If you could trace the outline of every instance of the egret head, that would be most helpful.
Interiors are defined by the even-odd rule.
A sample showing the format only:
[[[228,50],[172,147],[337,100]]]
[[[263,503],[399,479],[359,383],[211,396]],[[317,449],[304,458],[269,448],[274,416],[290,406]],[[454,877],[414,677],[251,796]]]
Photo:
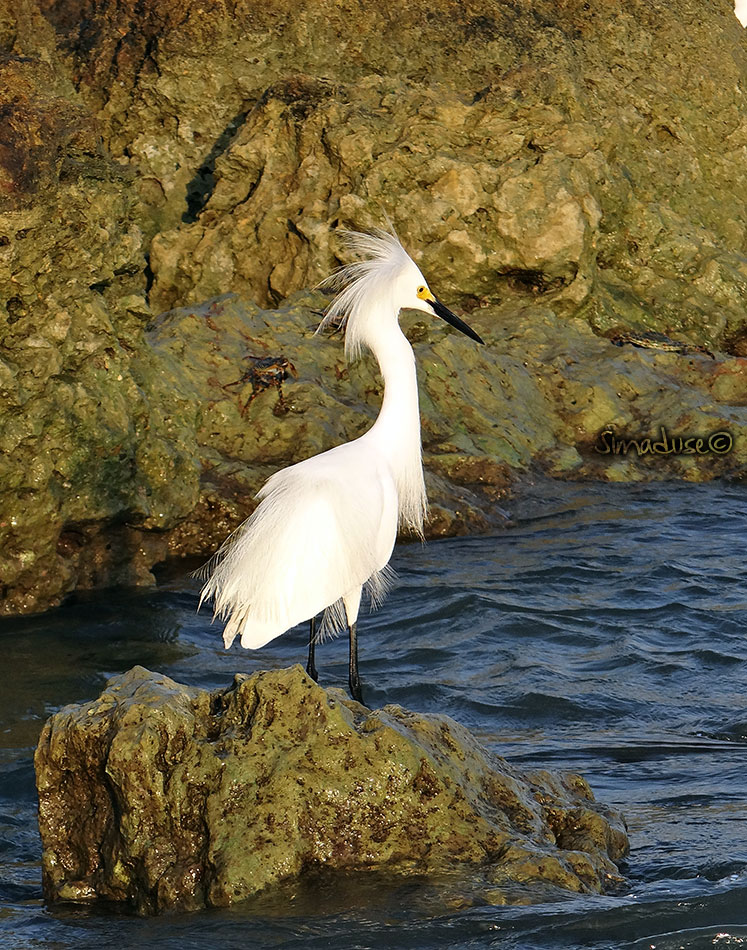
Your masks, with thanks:
[[[346,232],[345,237],[351,249],[364,260],[343,266],[322,284],[339,291],[326,311],[321,327],[334,323],[346,324],[346,355],[356,357],[363,346],[368,346],[382,320],[397,318],[400,309],[416,309],[437,316],[479,343],[485,342],[470,327],[438,301],[431,291],[420,270],[401,245],[396,235],[377,229],[372,233]]]

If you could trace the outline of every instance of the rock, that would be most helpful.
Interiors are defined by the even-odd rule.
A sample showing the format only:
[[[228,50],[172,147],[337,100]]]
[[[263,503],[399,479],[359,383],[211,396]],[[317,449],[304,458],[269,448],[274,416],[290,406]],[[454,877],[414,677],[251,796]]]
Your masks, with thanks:
[[[273,304],[303,286],[315,285],[329,272],[339,249],[333,233],[321,223],[329,212],[358,227],[379,223],[394,188],[403,190],[392,218],[427,273],[438,276],[442,294],[478,297],[497,294],[509,279],[538,281],[561,307],[566,299],[577,305],[589,295],[594,273],[593,236],[601,218],[595,188],[582,162],[550,154],[538,165],[532,152],[507,162],[504,117],[496,109],[495,96],[484,96],[468,109],[456,91],[375,76],[346,87],[299,76],[268,88],[215,164],[215,187],[196,221],[159,234],[152,243],[151,262],[154,278],[150,299],[157,310],[197,302],[229,288],[264,305]],[[517,148],[529,132],[530,118],[513,123],[512,138]],[[255,233],[269,252],[259,255],[247,251]],[[422,182],[419,190],[408,189],[407,181]],[[465,135],[465,127],[480,134]]]
[[[385,209],[410,245],[421,250],[425,271],[441,277],[442,293],[525,300],[539,295],[561,314],[580,308],[600,333],[614,324],[664,331],[739,354],[747,336],[742,306],[747,280],[743,256],[747,221],[741,202],[729,200],[747,187],[743,156],[747,133],[744,98],[747,51],[731,0],[704,6],[694,0],[652,6],[644,0],[624,0],[613,12],[601,1],[500,5],[484,0],[465,6],[453,0],[435,0],[425,17],[419,7],[362,4],[353,17],[334,0],[282,0],[269,6],[238,0],[227,14],[223,0],[57,1],[44,7],[69,51],[78,90],[99,116],[107,146],[138,169],[138,192],[149,210],[156,310],[197,301],[231,290],[265,305],[317,281],[331,265],[336,249],[329,222],[360,226],[380,224]]]
[[[462,726],[445,716],[417,714],[394,705],[370,712],[335,689],[323,690],[298,667],[237,677],[231,687],[209,693],[137,667],[111,680],[97,701],[65,707],[46,723],[35,755],[45,895],[49,901],[115,900],[143,913],[230,905],[275,884],[320,870],[382,870],[393,875],[428,874],[459,864],[471,869],[476,888],[494,902],[542,900],[562,892],[605,893],[624,884],[615,863],[629,851],[622,818],[597,802],[580,775],[522,772],[483,748]]]
[[[63,552],[84,546],[77,541],[85,537],[91,577],[95,560],[108,566],[98,574],[125,581],[141,580],[145,570],[131,550],[124,556],[112,536],[101,538],[102,524],[119,533],[133,480],[133,435],[145,413],[145,401],[129,371],[130,356],[142,340],[143,316],[133,311],[134,299],[144,305],[143,235],[138,223],[138,201],[130,189],[131,173],[103,152],[99,125],[66,78],[52,30],[31,3],[21,0],[8,15],[6,40],[11,47],[0,61],[0,103],[4,136],[0,151],[0,392],[3,408],[0,424],[0,575],[3,579],[2,611],[42,610],[76,584],[76,569]]]
[[[92,396],[79,384],[68,384],[72,420],[88,406],[103,438],[114,440],[109,461],[102,451],[97,468],[85,466],[87,443],[66,454],[72,436],[67,425],[43,428],[24,445],[28,452],[44,438],[45,454],[20,468],[27,456],[8,453],[3,462],[11,490],[0,496],[6,513],[0,524],[9,542],[0,554],[7,588],[0,608],[8,611],[54,603],[74,588],[149,581],[149,567],[168,556],[209,556],[254,507],[256,491],[274,470],[362,434],[373,422],[381,401],[381,383],[371,358],[347,367],[340,337],[313,335],[327,298],[317,293],[299,293],[271,312],[231,295],[163,314],[150,322],[141,351],[127,360],[131,403],[96,417],[90,407]],[[474,310],[469,318],[489,344],[476,348],[439,323],[405,314],[402,321],[413,343],[419,366],[424,459],[431,508],[428,537],[492,530],[505,523],[505,498],[524,472],[536,465],[551,476],[633,481],[675,477],[696,480],[740,475],[747,467],[746,361],[619,347],[595,335],[584,321],[563,319],[537,305],[518,312],[509,304]],[[708,436],[721,430],[731,433],[732,445],[727,453],[648,455],[609,449],[599,435],[607,429],[618,440],[660,438],[662,425],[674,436]],[[296,372],[281,385],[254,386],[251,368],[259,359],[292,363]],[[35,492],[23,491],[24,479],[37,479]],[[138,412],[133,428],[126,428],[129,410]],[[51,472],[41,467],[46,459],[56,460]],[[42,401],[51,415],[62,407]],[[17,431],[8,423],[3,437]]]
[[[353,17],[334,0],[225,3],[221,0],[20,0],[0,15],[0,399],[0,613],[34,612],[58,604],[75,588],[152,582],[151,567],[170,554],[208,555],[252,508],[254,494],[273,469],[361,432],[375,413],[380,385],[369,365],[348,371],[335,351],[304,340],[326,300],[307,291],[343,258],[339,228],[380,225],[387,211],[439,295],[474,322],[490,343],[479,352],[422,323],[407,326],[419,355],[432,536],[493,529],[504,522],[501,501],[523,473],[613,479],[745,477],[746,212],[735,196],[745,193],[745,35],[728,0],[707,5],[681,0],[665,5],[625,0],[612,13],[601,1],[502,5],[436,0],[430,7],[362,5]],[[623,440],[730,431],[733,450],[723,455],[641,457],[595,451],[605,426]],[[651,330],[716,351],[716,360],[612,347],[603,337],[613,328]],[[278,354],[300,368],[285,412],[273,387],[252,393],[247,358]]]
[[[420,381],[423,452],[431,510],[428,537],[489,530],[505,523],[505,497],[535,459],[555,477],[645,480],[670,477],[703,480],[722,475],[736,476],[747,469],[747,409],[738,391],[747,385],[745,361],[616,346],[594,334],[585,322],[564,320],[537,305],[517,314],[512,304],[474,310],[469,318],[488,343],[476,348],[437,322],[406,314],[401,319],[415,349]],[[202,305],[167,312],[152,323],[147,334],[160,369],[152,375],[153,401],[171,421],[173,436],[201,476],[192,486],[190,516],[179,524],[161,523],[172,555],[208,553],[253,509],[255,490],[274,469],[360,435],[373,421],[381,403],[382,386],[372,358],[347,366],[339,336],[315,336],[316,321],[327,300],[321,293],[298,293],[274,311],[265,311],[229,294]],[[690,455],[606,451],[599,434],[606,430],[619,439],[660,439],[662,425],[674,436],[708,436],[722,430],[732,434],[730,451]],[[290,361],[297,374],[282,384],[283,398],[273,385],[254,393],[247,371],[256,357]],[[163,480],[162,510],[173,508],[168,496],[178,485]]]

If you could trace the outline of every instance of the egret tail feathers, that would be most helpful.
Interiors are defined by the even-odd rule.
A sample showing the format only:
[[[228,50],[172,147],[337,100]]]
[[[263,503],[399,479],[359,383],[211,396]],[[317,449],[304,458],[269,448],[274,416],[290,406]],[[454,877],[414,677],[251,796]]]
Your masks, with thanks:
[[[350,619],[347,612],[344,598],[341,598],[325,609],[322,621],[317,628],[315,642],[322,643],[337,636],[346,629]],[[396,577],[396,572],[387,564],[382,570],[375,571],[367,581],[362,585],[363,597],[368,600],[371,610],[378,608],[384,600]]]
[[[237,635],[241,634],[246,620],[246,616],[248,612],[248,608],[241,610],[235,610],[228,620],[223,632],[223,640],[226,649],[229,649]]]
[[[286,631],[278,628],[278,623],[264,621],[252,615],[251,605],[234,609],[227,620],[223,633],[223,639],[226,650],[230,648],[237,636],[240,637],[241,646],[246,649],[259,649]],[[347,615],[343,598],[341,598],[324,609],[322,621],[317,627],[315,642],[322,643],[339,635],[341,631],[345,630],[349,619]],[[388,566],[383,569],[375,572],[362,587],[372,610],[378,607],[386,595],[395,577],[395,572]],[[200,602],[209,595],[204,590]]]

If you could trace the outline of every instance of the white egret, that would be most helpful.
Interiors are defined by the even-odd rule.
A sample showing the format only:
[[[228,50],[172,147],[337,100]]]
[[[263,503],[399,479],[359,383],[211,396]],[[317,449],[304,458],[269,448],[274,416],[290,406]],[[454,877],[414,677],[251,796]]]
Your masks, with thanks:
[[[274,473],[258,493],[260,503],[252,515],[231,535],[205,569],[209,575],[200,597],[213,599],[216,615],[227,621],[223,636],[227,649],[238,635],[243,648],[258,649],[302,621],[311,620],[307,671],[316,681],[315,644],[327,633],[349,626],[349,683],[351,695],[362,703],[357,652],[357,617],[364,587],[375,604],[386,588],[388,566],[399,526],[421,534],[427,506],[421,456],[419,405],[414,353],[397,320],[403,307],[436,315],[481,344],[481,337],[435,298],[422,274],[395,236],[379,229],[372,234],[348,233],[349,246],[364,260],[344,266],[324,282],[338,290],[319,327],[339,322],[345,324],[345,354],[353,359],[366,347],[376,356],[384,382],[384,397],[376,422],[363,436]],[[318,635],[314,618],[324,611],[324,619]]]

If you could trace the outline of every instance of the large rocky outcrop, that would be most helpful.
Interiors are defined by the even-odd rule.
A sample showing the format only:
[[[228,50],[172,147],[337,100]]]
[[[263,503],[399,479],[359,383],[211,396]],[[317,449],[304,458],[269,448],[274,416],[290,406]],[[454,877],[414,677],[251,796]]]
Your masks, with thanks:
[[[521,772],[479,745],[468,732],[446,716],[416,714],[395,705],[373,712],[350,700],[341,691],[321,689],[298,667],[237,677],[232,687],[210,693],[183,685],[138,667],[111,680],[97,701],[64,708],[46,723],[36,753],[45,896],[52,901],[121,900],[142,913],[229,905],[276,883],[320,870],[382,870],[392,875],[425,874],[463,865],[465,894],[500,903],[544,900],[563,891],[600,894],[624,884],[615,863],[629,850],[623,820],[596,800],[580,775]]]
[[[113,160],[101,146],[101,125],[78,96],[61,63],[53,30],[31,3],[20,1],[11,12],[4,9],[0,35],[6,47],[0,62],[0,521],[0,597],[6,610],[34,610],[58,601],[61,592],[75,587],[79,576],[133,581],[144,576],[134,544],[123,554],[113,534],[101,539],[98,551],[104,570],[95,568],[96,558],[78,525],[88,525],[90,536],[99,533],[97,526],[121,524],[138,495],[145,496],[150,478],[138,462],[138,433],[147,423],[147,401],[129,372],[130,357],[143,343],[145,249],[131,169]],[[69,555],[86,547],[88,568]]]
[[[330,210],[338,219],[373,224],[394,197],[393,218],[428,273],[437,275],[444,292],[465,299],[496,298],[508,283],[528,282],[575,306],[589,296],[595,273],[594,239],[601,215],[595,183],[603,160],[591,125],[541,159],[526,146],[537,125],[524,108],[513,115],[504,114],[504,91],[491,90],[469,105],[456,90],[373,75],[351,86],[298,77],[272,86],[254,107],[215,166],[216,185],[196,221],[159,234],[153,241],[150,258],[155,280],[150,297],[158,309],[203,299],[229,287],[268,305],[323,277],[337,246],[325,219]],[[565,126],[566,117],[546,107],[543,119],[553,132]],[[258,255],[249,251],[255,233],[271,253]]]
[[[153,245],[154,299],[161,308],[237,289],[264,304],[320,280],[330,265],[329,223],[380,224],[383,209],[450,294],[498,297],[517,291],[565,306],[587,304],[587,315],[600,329],[619,321],[685,332],[695,341],[742,351],[747,217],[738,196],[746,193],[744,83],[747,48],[731,2],[627,0],[616,7],[582,0],[512,4],[442,0],[428,6],[366,3],[353,9],[335,0],[257,4],[253,0],[140,3],[88,0],[81,18],[78,0],[46,0],[45,10],[67,41],[78,90],[102,118],[107,145],[138,168],[139,188],[160,234]]]
[[[701,479],[744,472],[746,228],[745,40],[729,2],[582,2],[397,4],[234,0],[18,0],[0,19],[0,612],[41,610],[80,586],[141,582],[167,553],[206,554],[251,509],[251,497],[272,468],[361,431],[375,409],[378,383],[368,367],[346,374],[336,343],[300,342],[325,300],[298,296],[272,316],[266,308],[313,285],[339,262],[339,227],[380,225],[386,212],[442,297],[468,313],[490,344],[478,354],[419,324],[410,333],[420,345],[426,457],[434,509],[431,534],[461,532],[501,522],[496,504],[518,474],[534,466],[561,477]],[[588,449],[608,424],[621,436],[732,432],[733,452],[643,460]],[[653,329],[714,350],[717,358],[615,349],[603,337],[618,328]],[[281,355],[299,370],[289,411],[276,411],[276,390],[236,383],[263,358]],[[161,320],[161,311],[178,306],[191,308]]]

